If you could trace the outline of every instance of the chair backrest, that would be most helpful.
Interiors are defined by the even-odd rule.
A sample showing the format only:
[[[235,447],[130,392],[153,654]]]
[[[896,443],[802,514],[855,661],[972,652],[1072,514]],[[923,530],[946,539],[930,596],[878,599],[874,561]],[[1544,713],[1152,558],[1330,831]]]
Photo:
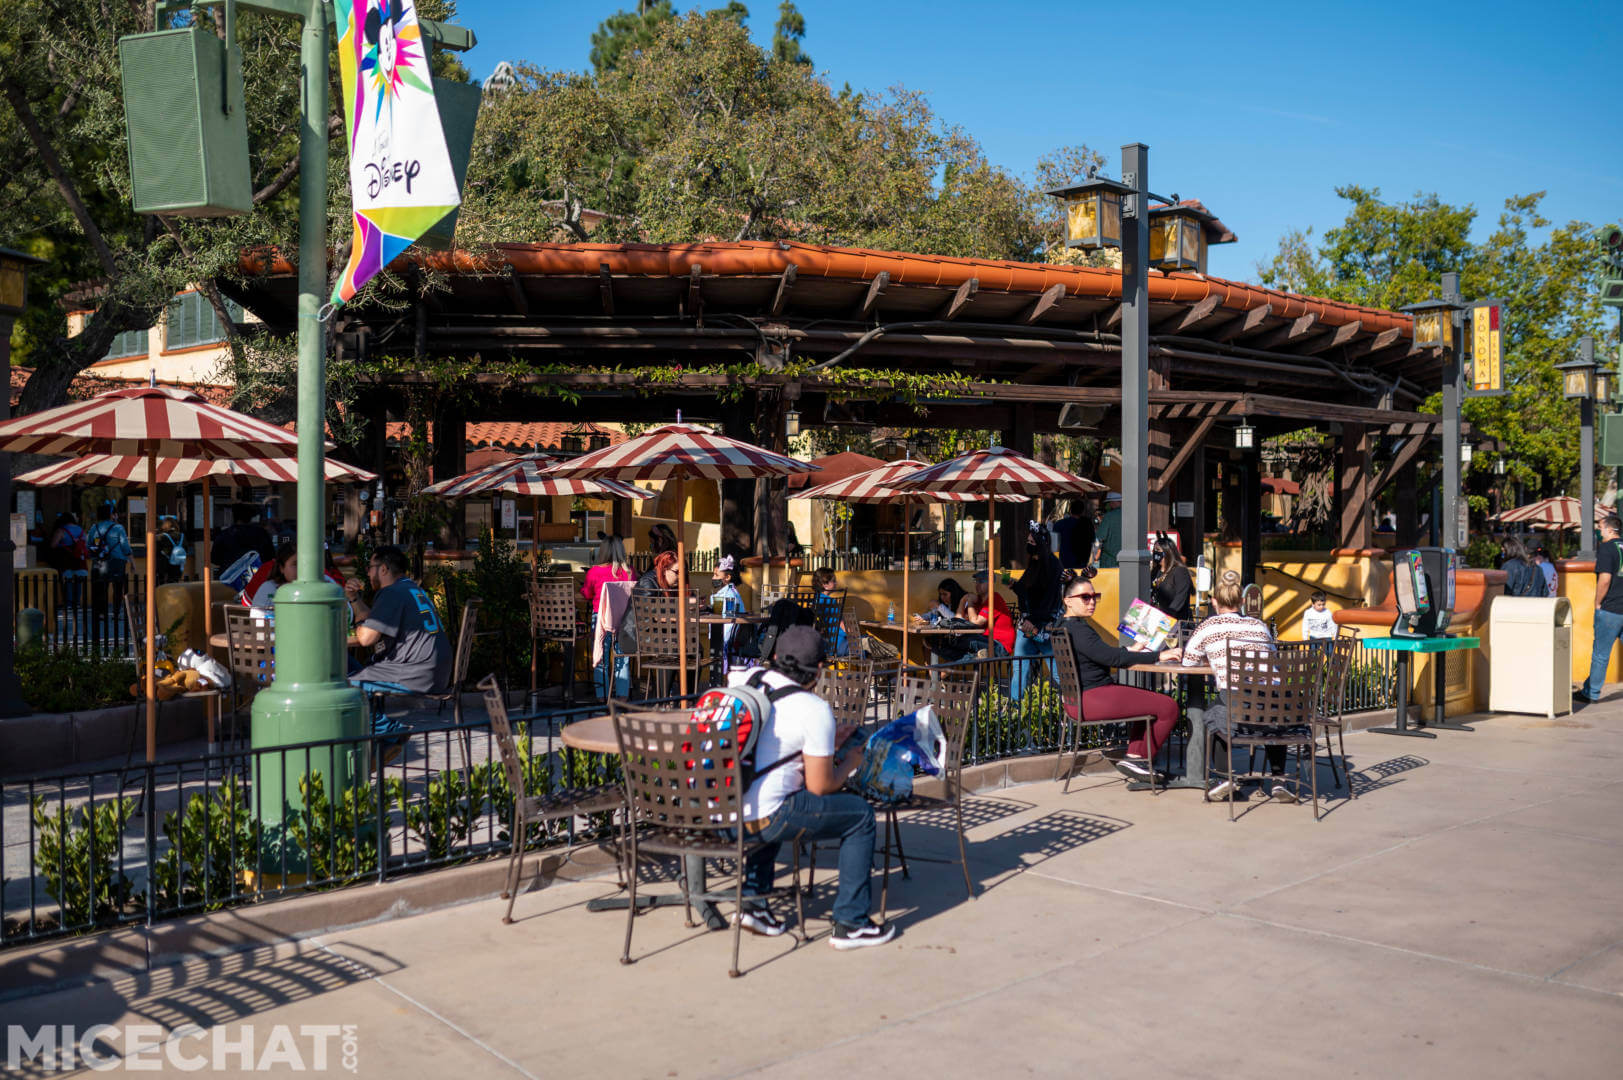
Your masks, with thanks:
[[[812,600],[810,606],[814,614],[816,627],[821,638],[826,656],[834,654],[844,618],[847,593],[843,588],[827,591],[817,591]]]
[[[274,623],[252,615],[248,607],[231,606],[224,609],[228,643],[228,663],[233,676],[240,682],[250,683],[257,687],[268,686],[274,677],[275,659],[275,640]]]
[[[495,674],[491,673],[478,683],[478,689],[482,692],[492,734],[497,746],[504,774],[515,800],[522,800],[526,795],[524,774],[508,716],[505,699]]]
[[[471,651],[476,633],[477,617],[482,601],[475,599],[470,599],[464,603],[455,650],[452,676],[448,692],[457,693],[466,681],[471,658]]]
[[[1316,714],[1322,658],[1310,649],[1289,647],[1300,643],[1265,644],[1230,640],[1227,644],[1227,711],[1232,723],[1267,728],[1297,727],[1308,723]]]
[[[145,613],[146,609],[144,589],[139,591],[130,587],[126,592],[124,598],[125,614],[131,645],[138,653],[145,650]]]
[[[536,633],[560,640],[575,641],[577,630],[575,591],[572,580],[567,578],[546,578],[533,581],[529,590],[529,600],[532,628]]]
[[[738,758],[729,737],[693,719],[687,710],[635,710],[624,708],[616,698],[609,703],[620,751],[627,798],[635,822],[670,829],[709,831],[738,827],[744,792]]]
[[[943,780],[955,785],[962,766],[963,749],[967,734],[974,717],[974,705],[980,672],[974,667],[966,666],[960,669],[938,669],[925,673],[912,672],[902,674],[898,684],[896,714],[902,716],[927,704],[932,707],[947,743],[947,752],[943,767]]]
[[[829,704],[837,724],[846,723],[860,725],[866,722],[873,681],[873,663],[861,658],[840,658],[825,663],[820,669],[814,693]]]
[[[634,593],[631,599],[637,649],[642,657],[676,657],[679,651],[678,613],[682,603],[675,594]],[[708,641],[708,634],[701,633],[701,626],[697,621],[698,611],[696,605],[690,602],[686,605],[688,654],[690,658],[699,655],[702,641]]]
[[[1358,643],[1356,633],[1352,635],[1339,635],[1329,643],[1323,687],[1322,705],[1325,717],[1338,717],[1343,712],[1347,679],[1350,671],[1352,659]]]
[[[1082,688],[1073,646],[1067,629],[1060,628],[1052,631],[1050,635],[1054,658],[1054,669],[1059,687],[1062,708],[1072,721],[1079,721],[1083,718],[1082,699]]]

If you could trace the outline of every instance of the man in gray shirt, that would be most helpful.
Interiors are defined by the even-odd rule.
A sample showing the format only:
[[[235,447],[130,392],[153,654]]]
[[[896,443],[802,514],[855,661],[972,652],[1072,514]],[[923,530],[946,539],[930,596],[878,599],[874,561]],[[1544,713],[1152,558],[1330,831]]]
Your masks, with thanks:
[[[410,566],[400,548],[389,546],[374,551],[366,571],[375,594],[370,608],[360,598],[361,582],[353,579],[345,586],[356,621],[355,637],[361,646],[376,646],[373,661],[349,677],[356,684],[385,684],[416,693],[434,693],[446,690],[452,672],[452,647],[430,596],[406,575]]]

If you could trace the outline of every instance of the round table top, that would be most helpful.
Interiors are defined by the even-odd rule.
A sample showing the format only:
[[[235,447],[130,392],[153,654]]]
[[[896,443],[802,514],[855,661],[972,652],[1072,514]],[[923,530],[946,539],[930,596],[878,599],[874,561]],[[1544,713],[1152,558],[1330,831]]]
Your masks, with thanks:
[[[765,614],[743,613],[727,615],[719,615],[712,612],[698,615],[695,621],[708,625],[743,624],[761,624],[769,621],[770,617]]]
[[[931,626],[908,625],[905,628],[910,635],[937,635],[941,636],[960,635],[986,636],[987,632],[985,628],[970,627],[946,628]],[[901,633],[904,628],[904,623],[875,620],[861,620],[858,625],[866,629],[883,630]]]
[[[571,723],[561,728],[560,737],[566,746],[583,751],[601,753],[620,753],[612,717],[606,714]]]
[[[1192,676],[1201,675],[1214,675],[1215,671],[1209,664],[1193,665],[1183,665],[1177,662],[1169,663],[1158,662],[1131,665],[1125,669],[1133,671]]]
[[[211,648],[225,649],[229,648],[229,632],[222,631],[215,633],[209,637],[208,642]],[[352,634],[346,637],[346,648],[360,648],[360,641]]]

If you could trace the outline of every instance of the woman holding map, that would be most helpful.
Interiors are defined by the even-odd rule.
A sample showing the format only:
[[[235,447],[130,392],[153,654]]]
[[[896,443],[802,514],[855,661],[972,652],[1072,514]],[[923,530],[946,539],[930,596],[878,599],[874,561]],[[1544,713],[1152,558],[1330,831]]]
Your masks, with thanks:
[[[1154,717],[1147,733],[1141,720],[1131,725],[1127,756],[1115,762],[1116,769],[1129,779],[1147,781],[1153,778],[1151,763],[1158,748],[1166,741],[1179,717],[1179,706],[1171,696],[1114,682],[1111,670],[1138,664],[1178,661],[1182,654],[1178,647],[1155,651],[1129,649],[1103,641],[1090,621],[1101,595],[1093,584],[1091,572],[1086,571],[1068,582],[1062,597],[1062,617],[1057,627],[1067,631],[1075,657],[1082,690],[1081,715],[1092,721]]]

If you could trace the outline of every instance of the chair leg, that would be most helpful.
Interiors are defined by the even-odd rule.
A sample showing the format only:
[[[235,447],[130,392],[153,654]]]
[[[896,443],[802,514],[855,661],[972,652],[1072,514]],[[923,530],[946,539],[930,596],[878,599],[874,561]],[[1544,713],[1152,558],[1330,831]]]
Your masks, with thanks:
[[[1310,759],[1310,775],[1311,795],[1313,802],[1314,817],[1316,822],[1320,820],[1321,814],[1319,805],[1316,779],[1317,773]],[[1328,732],[1327,734],[1327,744],[1328,742]]]
[[[1233,750],[1231,742],[1225,740],[1225,751],[1226,776],[1229,782],[1227,796],[1230,823],[1235,821],[1234,813],[1235,789],[1233,755]],[[1248,765],[1251,760],[1248,756]]]
[[[974,900],[976,896],[967,864],[966,842],[961,805],[961,791],[958,798],[954,801],[957,823],[957,835],[961,866],[969,899]]]
[[[506,910],[502,919],[504,925],[512,923],[512,911],[516,901],[517,885],[522,859],[523,844],[522,831],[515,830],[506,884],[502,897],[508,901]]]
[[[624,948],[621,960],[622,965],[628,965],[632,962],[630,954],[634,922],[637,910],[636,875],[636,864],[637,856],[634,830],[630,836],[630,842],[625,850],[624,857],[626,861],[625,872],[629,893]]]
[[[1338,787],[1341,782],[1330,738],[1331,732],[1330,726],[1326,725],[1324,729],[1326,741],[1326,755],[1332,770],[1332,779]],[[1316,754],[1316,735],[1315,737],[1314,749]],[[1350,789],[1350,776],[1348,781]]]
[[[806,930],[804,907],[804,895],[800,887],[800,848],[798,840],[792,850],[792,888],[795,896],[797,921],[796,926],[798,943],[805,944],[809,940]],[[811,844],[810,849],[815,858],[815,846]]]
[[[899,817],[892,809],[893,835],[899,866],[905,880],[911,880],[910,871],[907,860],[899,824]]]
[[[1350,795],[1355,801],[1358,797],[1351,773],[1350,765],[1347,759],[1344,742],[1344,722],[1337,726],[1337,737],[1340,754],[1342,758],[1342,765]]]
[[[884,851],[884,861],[882,877],[880,912],[881,922],[885,920],[888,907],[888,888],[891,860],[891,848],[893,827],[895,820],[894,811],[887,808],[885,812]]]
[[[731,966],[728,973],[730,977],[737,978],[741,974],[738,963],[742,926],[742,907],[745,870],[741,835],[736,865],[735,896],[735,915],[733,929],[732,958]]]

